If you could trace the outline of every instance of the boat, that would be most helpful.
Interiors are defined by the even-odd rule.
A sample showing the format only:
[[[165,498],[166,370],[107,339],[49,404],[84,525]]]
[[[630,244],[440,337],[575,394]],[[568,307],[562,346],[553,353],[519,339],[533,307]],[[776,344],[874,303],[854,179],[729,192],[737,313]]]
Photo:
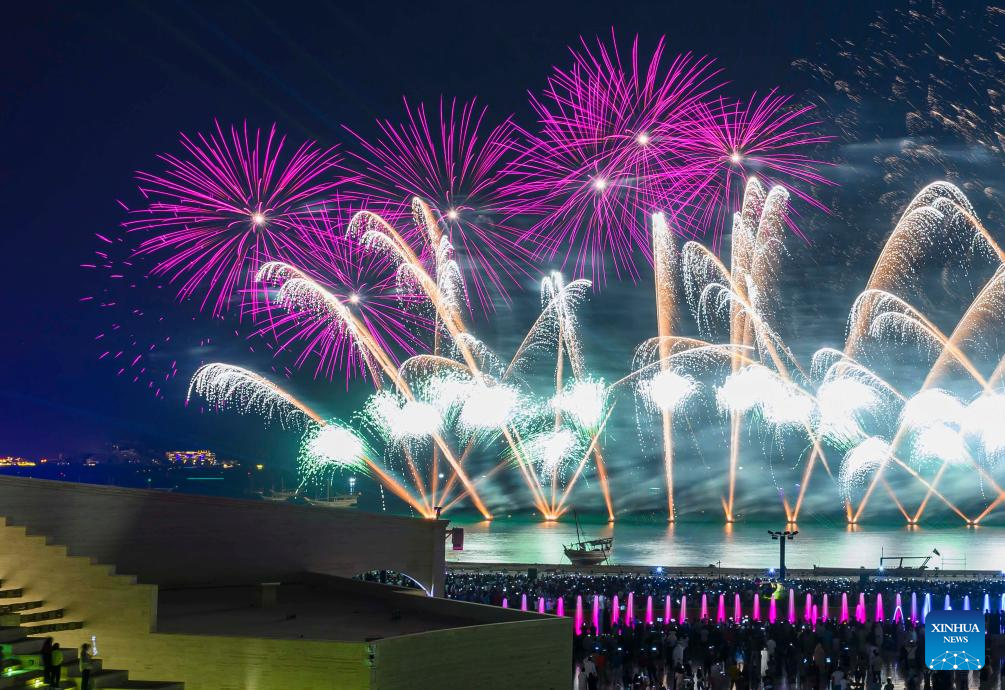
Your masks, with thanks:
[[[357,506],[359,494],[346,494],[342,495],[336,495],[315,499],[307,499],[309,504],[313,506],[327,508],[352,508]]]
[[[327,508],[353,508],[357,506],[359,497],[359,492],[344,494],[333,494],[330,482],[325,492],[314,492],[313,496],[305,494],[302,486],[295,491],[273,490],[261,496],[266,500],[291,504]]]
[[[576,525],[578,542],[564,546],[565,555],[573,565],[596,565],[607,562],[613,543],[613,537],[588,540],[584,540],[578,520],[578,516],[574,513]]]

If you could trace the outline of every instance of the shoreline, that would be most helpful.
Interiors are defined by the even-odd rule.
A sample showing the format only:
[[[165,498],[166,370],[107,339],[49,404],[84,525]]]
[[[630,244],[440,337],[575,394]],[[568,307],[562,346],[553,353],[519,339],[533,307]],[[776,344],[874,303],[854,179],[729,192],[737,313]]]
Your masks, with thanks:
[[[531,569],[536,570],[538,575],[554,574],[601,575],[654,575],[668,577],[698,577],[711,580],[732,577],[773,579],[775,575],[762,569],[755,568],[679,566],[662,566],[659,572],[655,566],[623,564],[588,566],[578,566],[569,564],[482,562],[461,562],[448,560],[446,564],[447,572],[452,574],[475,573],[526,573]],[[871,579],[951,580],[965,581],[972,580],[1005,579],[1001,571],[987,570],[891,569],[881,570],[863,568],[787,568],[787,579],[824,580],[839,578],[857,578],[864,575]]]

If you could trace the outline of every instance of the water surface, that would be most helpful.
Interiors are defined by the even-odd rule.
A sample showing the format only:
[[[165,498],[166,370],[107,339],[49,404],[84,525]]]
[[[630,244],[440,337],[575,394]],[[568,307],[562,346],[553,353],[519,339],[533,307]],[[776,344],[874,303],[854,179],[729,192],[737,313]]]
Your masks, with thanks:
[[[787,544],[787,566],[793,568],[809,568],[813,566],[878,568],[881,555],[933,556],[929,568],[1005,570],[1005,527],[966,527],[848,526],[811,524],[799,527],[799,534]],[[586,538],[614,536],[612,563],[657,566],[706,566],[713,564],[730,567],[767,569],[778,565],[778,543],[767,534],[767,529],[783,529],[782,525],[742,523],[731,526],[708,523],[680,523],[673,525],[622,520],[612,526],[596,521],[582,523]],[[563,544],[576,541],[576,525],[572,522],[549,523],[516,518],[479,521],[472,517],[451,516],[452,525],[465,527],[464,551],[447,553],[448,562],[568,563],[563,554]],[[936,548],[942,556],[933,555]]]

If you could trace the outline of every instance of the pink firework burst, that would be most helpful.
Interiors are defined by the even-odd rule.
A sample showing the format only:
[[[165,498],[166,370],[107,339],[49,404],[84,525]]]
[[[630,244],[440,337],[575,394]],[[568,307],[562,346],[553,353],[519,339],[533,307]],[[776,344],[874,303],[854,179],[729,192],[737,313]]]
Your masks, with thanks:
[[[296,219],[297,232],[310,256],[308,266],[292,266],[337,300],[339,309],[314,308],[308,299],[280,304],[274,291],[254,308],[259,326],[257,333],[273,341],[277,353],[295,352],[294,369],[313,366],[315,377],[331,379],[344,375],[346,383],[359,376],[376,378],[343,315],[347,314],[360,322],[392,359],[397,361],[425,348],[424,336],[431,332],[432,320],[426,317],[426,297],[409,281],[400,280],[396,262],[387,254],[362,245],[358,238],[345,232],[352,216],[359,209],[336,195],[323,207],[314,208]],[[283,282],[266,280],[259,288],[267,290]],[[368,210],[376,212],[380,210],[370,206]]]
[[[815,145],[829,141],[831,137],[818,134],[813,129],[818,123],[807,118],[813,106],[794,106],[790,97],[772,91],[759,100],[755,94],[747,103],[722,99],[698,103],[682,130],[686,141],[681,150],[690,178],[677,189],[669,207],[678,228],[692,237],[713,236],[713,245],[718,248],[727,221],[740,205],[747,180],[754,175],[768,186],[780,184],[804,201],[824,211],[824,207],[808,190],[809,186],[833,184],[820,172],[826,164],[813,158],[808,152]],[[798,226],[790,225],[798,233]]]
[[[595,49],[582,38],[580,50],[572,50],[573,67],[565,71],[556,68],[541,96],[531,95],[531,104],[539,117],[540,129],[512,167],[515,180],[509,191],[525,201],[519,211],[538,217],[528,236],[541,243],[549,259],[564,252],[564,264],[575,263],[575,273],[604,280],[609,265],[619,277],[637,278],[636,254],[650,258],[647,218],[654,211],[665,209],[676,188],[691,174],[679,148],[685,143],[681,131],[699,100],[716,89],[711,60],[686,54],[667,59],[663,38],[647,61],[640,57],[638,37],[633,40],[629,55],[623,58],[612,31],[610,43],[597,39]]]
[[[135,253],[152,259],[151,273],[177,287],[177,298],[198,300],[200,309],[211,309],[213,317],[225,313],[236,296],[240,303],[257,292],[249,289],[260,264],[273,258],[302,259],[302,245],[296,220],[333,189],[351,179],[334,148],[322,148],[308,141],[289,154],[284,152],[285,138],[277,135],[275,125],[267,133],[247,126],[224,128],[217,122],[210,135],[180,136],[184,155],[163,154],[159,157],[166,167],[159,173],[137,172],[141,191],[149,203],[132,213],[125,225],[130,232],[144,233]]]
[[[507,193],[503,170],[512,157],[520,131],[509,117],[494,127],[485,123],[486,108],[479,108],[475,101],[460,103],[455,99],[447,102],[441,99],[437,113],[428,114],[424,103],[413,108],[405,101],[405,122],[378,120],[379,137],[368,139],[349,129],[359,142],[362,151],[354,156],[365,166],[361,181],[362,197],[365,204],[398,209],[388,220],[397,225],[410,223],[409,198],[418,197],[430,204],[438,215],[445,233],[457,251],[457,257],[470,281],[470,287],[483,311],[492,311],[496,297],[508,302],[508,290],[527,274],[526,263],[532,254],[521,240],[522,231],[509,224],[516,209],[513,197]]]

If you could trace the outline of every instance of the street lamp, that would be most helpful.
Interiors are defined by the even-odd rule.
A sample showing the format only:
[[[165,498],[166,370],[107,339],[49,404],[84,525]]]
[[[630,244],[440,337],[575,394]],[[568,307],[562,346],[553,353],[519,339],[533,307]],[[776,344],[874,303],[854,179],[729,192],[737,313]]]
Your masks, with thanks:
[[[777,531],[767,530],[772,539],[779,541],[780,550],[779,557],[779,572],[780,578],[783,582],[786,576],[785,553],[786,541],[791,540],[798,534],[798,530],[791,531],[787,530],[783,531]]]

